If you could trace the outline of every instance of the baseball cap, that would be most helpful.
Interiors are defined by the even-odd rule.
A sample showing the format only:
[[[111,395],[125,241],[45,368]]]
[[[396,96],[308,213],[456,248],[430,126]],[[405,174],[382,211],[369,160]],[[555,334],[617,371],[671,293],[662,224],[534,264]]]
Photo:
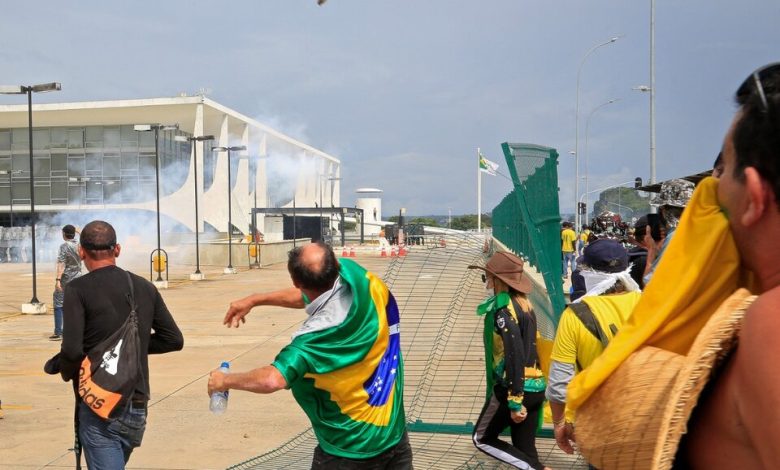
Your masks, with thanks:
[[[621,243],[616,240],[607,238],[597,240],[589,244],[584,250],[583,259],[583,263],[595,270],[610,273],[614,273],[623,271],[628,268],[628,255],[626,250]]]

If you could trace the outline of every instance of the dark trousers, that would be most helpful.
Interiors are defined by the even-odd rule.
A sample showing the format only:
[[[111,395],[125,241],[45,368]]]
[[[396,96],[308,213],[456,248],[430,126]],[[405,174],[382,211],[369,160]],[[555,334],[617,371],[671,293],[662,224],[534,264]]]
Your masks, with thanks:
[[[311,470],[413,470],[412,451],[406,431],[397,445],[374,457],[367,459],[351,459],[335,456],[325,453],[319,445],[315,447]]]
[[[528,392],[524,394],[523,404],[528,411],[526,419],[520,423],[515,423],[511,420],[510,413],[507,403],[507,389],[496,384],[493,394],[484,406],[475,426],[473,436],[473,442],[477,448],[488,455],[520,469],[535,470],[541,470],[545,467],[539,460],[535,442],[535,438],[539,415],[544,399],[544,392]],[[499,435],[508,427],[510,428],[512,445],[500,440]]]

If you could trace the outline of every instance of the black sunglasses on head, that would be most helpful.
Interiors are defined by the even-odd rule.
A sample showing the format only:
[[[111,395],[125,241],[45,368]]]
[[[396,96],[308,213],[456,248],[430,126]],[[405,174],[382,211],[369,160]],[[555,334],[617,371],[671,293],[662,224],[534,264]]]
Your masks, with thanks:
[[[483,284],[484,283],[487,281],[487,277],[486,274],[483,273],[481,276]]]
[[[766,96],[767,92],[774,93],[780,91],[776,89],[776,85],[770,84],[768,85],[764,83],[769,77],[776,74],[780,74],[780,62],[776,62],[759,68],[748,76],[740,86],[737,91],[737,96],[741,98],[745,97],[751,94],[753,89],[757,92],[762,104],[762,109],[765,113],[769,111],[769,103]]]

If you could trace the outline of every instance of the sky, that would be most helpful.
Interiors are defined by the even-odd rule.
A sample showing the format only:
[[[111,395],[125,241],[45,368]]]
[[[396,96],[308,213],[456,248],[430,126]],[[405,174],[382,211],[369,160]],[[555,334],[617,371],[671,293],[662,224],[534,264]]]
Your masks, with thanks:
[[[61,81],[62,92],[36,95],[35,103],[166,97],[205,91],[208,97],[327,152],[342,161],[341,203],[352,206],[356,187],[382,188],[385,216],[405,207],[410,215],[477,213],[477,147],[509,176],[500,143],[521,142],[554,147],[559,153],[560,211],[572,213],[574,204],[576,112],[579,69],[579,143],[581,187],[593,190],[650,176],[650,95],[631,88],[650,84],[650,1],[600,0],[581,1],[329,0],[319,7],[315,0],[112,2],[86,0],[77,2],[9,2],[0,18],[0,82],[7,85]],[[662,180],[710,169],[734,112],[733,93],[754,68],[778,60],[780,2],[769,0],[657,0],[655,32],[657,180]],[[482,208],[487,213],[512,189],[511,181],[501,175],[483,177]],[[0,96],[0,104],[21,104],[20,97]],[[585,56],[591,48],[616,36],[620,39]]]

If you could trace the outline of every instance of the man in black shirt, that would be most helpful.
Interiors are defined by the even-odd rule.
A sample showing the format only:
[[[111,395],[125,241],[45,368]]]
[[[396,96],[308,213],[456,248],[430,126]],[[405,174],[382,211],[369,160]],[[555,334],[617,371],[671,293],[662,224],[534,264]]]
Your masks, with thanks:
[[[81,363],[86,354],[122,326],[131,311],[127,298],[129,287],[126,272],[115,265],[121,249],[112,226],[104,221],[93,221],[85,226],[80,237],[79,254],[89,273],[70,282],[65,289],[63,339],[60,356],[60,372],[64,380],[78,382]],[[79,437],[90,469],[124,469],[132,450],[140,445],[145,428],[149,390],[148,354],[159,354],[183,349],[183,337],[157,289],[149,282],[131,273],[139,324],[140,358],[143,374],[136,385],[134,395],[126,409],[115,418],[103,420],[80,400],[78,407],[78,427]]]

